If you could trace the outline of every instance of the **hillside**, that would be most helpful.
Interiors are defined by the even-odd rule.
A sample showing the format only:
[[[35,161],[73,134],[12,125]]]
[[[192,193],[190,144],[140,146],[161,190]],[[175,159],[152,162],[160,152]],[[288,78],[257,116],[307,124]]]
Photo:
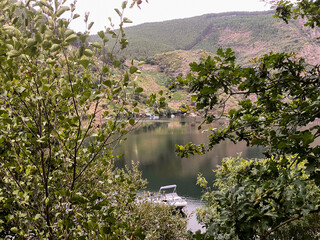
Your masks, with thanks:
[[[139,58],[144,60],[157,54],[177,50],[203,50],[214,53],[220,47],[226,48],[230,47],[235,51],[242,62],[248,59],[270,51],[285,51],[304,52],[309,54],[308,49],[313,48],[317,45],[318,50],[320,41],[315,39],[314,36],[319,35],[318,31],[315,32],[303,27],[303,21],[292,21],[288,24],[273,18],[273,12],[268,11],[266,12],[240,12],[217,14],[211,14],[190,18],[154,23],[148,23],[132,27],[125,28],[126,34],[129,41],[129,46],[124,52],[125,58]],[[313,54],[316,58],[319,55],[317,51]]]
[[[304,22],[301,20],[291,21],[287,24],[273,17],[273,11],[267,11],[263,12],[235,12],[215,14],[209,14],[190,18],[151,23],[147,23],[136,26],[125,28],[126,37],[129,39],[129,45],[122,53],[123,57],[129,59],[137,59],[155,63],[154,55],[179,50],[191,51],[198,50],[204,50],[208,52],[215,53],[219,47],[226,48],[230,47],[236,52],[239,62],[246,64],[252,58],[268,52],[292,51],[298,53],[298,55],[306,57],[308,61],[314,64],[319,62],[320,50],[320,39],[315,38],[320,35],[319,29],[312,30],[304,27]],[[92,40],[99,40],[98,35],[92,35]]]
[[[122,57],[128,59],[136,59],[145,61],[147,64],[141,67],[142,74],[137,76],[137,80],[148,92],[166,88],[170,83],[169,78],[173,78],[179,75],[186,75],[189,70],[189,62],[198,61],[203,54],[213,54],[219,48],[232,48],[236,53],[238,62],[245,65],[248,64],[250,59],[260,56],[271,51],[276,52],[284,51],[295,52],[299,56],[305,57],[309,63],[316,64],[320,63],[320,40],[316,38],[320,35],[319,29],[312,30],[304,27],[303,20],[290,21],[288,25],[273,17],[273,11],[265,12],[236,12],[216,14],[209,14],[191,18],[144,24],[126,28],[125,31],[129,44]],[[186,103],[186,92],[177,92],[173,96],[169,105],[174,109]],[[98,36],[92,36],[93,39]]]

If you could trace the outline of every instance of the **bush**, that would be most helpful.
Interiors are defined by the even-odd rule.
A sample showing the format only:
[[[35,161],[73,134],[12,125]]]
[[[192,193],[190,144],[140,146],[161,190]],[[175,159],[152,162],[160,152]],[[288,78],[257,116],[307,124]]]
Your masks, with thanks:
[[[316,209],[320,202],[320,188],[312,181],[308,180],[309,176],[306,174],[304,163],[297,164],[294,158],[290,158],[278,160],[271,159],[249,160],[242,159],[240,156],[236,158],[227,158],[223,160],[222,164],[216,171],[216,179],[213,190],[207,186],[206,180],[200,175],[198,179],[198,184],[205,188],[206,191],[202,197],[207,203],[205,207],[198,210],[197,216],[200,222],[204,224],[207,230],[205,236],[215,239],[312,239],[320,233],[319,216],[319,211]]]

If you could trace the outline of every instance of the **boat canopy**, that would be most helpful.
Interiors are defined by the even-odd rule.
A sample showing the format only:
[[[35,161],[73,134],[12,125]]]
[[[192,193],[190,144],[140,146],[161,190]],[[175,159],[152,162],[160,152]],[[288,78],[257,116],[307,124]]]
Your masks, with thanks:
[[[159,193],[160,192],[163,190],[170,189],[174,188],[173,192],[175,192],[177,185],[173,184],[175,185],[169,185],[160,187]]]

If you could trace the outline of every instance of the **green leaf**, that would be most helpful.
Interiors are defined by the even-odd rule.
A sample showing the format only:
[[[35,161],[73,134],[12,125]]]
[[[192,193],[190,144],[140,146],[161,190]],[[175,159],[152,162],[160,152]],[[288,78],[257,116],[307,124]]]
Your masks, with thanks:
[[[264,214],[264,215],[272,217],[277,217],[279,216],[275,213],[277,212],[270,212],[270,211]]]
[[[129,76],[128,72],[126,72],[124,76],[124,84],[127,85],[130,79]]]
[[[114,9],[119,16],[122,17],[122,14],[119,9],[116,8]]]
[[[56,13],[55,15],[58,17],[59,17],[65,12],[71,9],[67,6],[62,6]]]
[[[131,66],[129,71],[131,75],[132,74],[133,74],[137,72],[138,70],[138,68],[134,66]]]
[[[134,119],[130,119],[129,122],[129,124],[133,126],[135,124],[135,120]]]
[[[58,44],[53,44],[51,48],[50,49],[51,52],[55,52],[59,50],[60,49],[60,45]]]
[[[74,14],[73,19],[76,19],[80,17],[80,15],[78,14]]]
[[[110,70],[109,66],[108,65],[104,65],[102,69],[102,73],[104,74],[109,72]]]
[[[88,26],[88,30],[90,30],[94,24],[94,22],[91,22]]]
[[[12,58],[20,56],[22,54],[20,52],[14,49],[12,50],[7,53],[8,57]]]
[[[90,44],[92,45],[92,46],[99,49],[102,48],[101,44],[98,42],[94,42]]]
[[[30,37],[27,41],[27,45],[30,47],[31,46],[33,46],[37,44],[37,41],[35,39],[31,38]]]
[[[123,20],[124,23],[133,23],[131,20],[125,17]]]
[[[123,89],[120,87],[116,87],[118,88],[113,89],[112,94],[116,95],[117,94]]]
[[[142,93],[143,92],[143,88],[139,87],[135,89],[135,93]]]
[[[18,87],[17,90],[18,93],[21,93],[25,91],[27,89],[24,87]]]
[[[52,45],[51,41],[50,41],[44,40],[46,41],[43,41],[42,45],[44,49],[48,50],[49,49],[50,49]]]
[[[98,34],[98,36],[102,39],[104,39],[105,35],[103,31],[99,31]]]
[[[35,36],[35,38],[38,43],[42,43],[43,39],[40,33],[36,33]]]
[[[17,227],[13,227],[9,230],[14,233],[18,233],[18,228]]]
[[[84,68],[87,68],[90,62],[88,59],[82,59],[81,58],[80,63]]]
[[[315,137],[311,132],[307,131],[305,133],[304,131],[302,138],[304,148],[305,147],[306,147],[314,141]]]
[[[121,65],[123,64],[119,61],[117,60],[113,62],[113,65],[115,68],[120,66]]]
[[[78,49],[78,55],[80,58],[84,55],[85,47],[84,46],[80,46]]]
[[[121,6],[123,10],[125,9],[127,5],[127,1],[123,1],[122,4],[122,6]]]
[[[112,87],[112,82],[109,80],[107,80],[102,83],[104,84],[110,88]]]
[[[72,34],[66,38],[65,41],[69,43],[71,42],[75,42],[77,39],[77,35],[76,34]]]
[[[77,195],[71,198],[70,199],[69,201],[73,204],[83,204],[89,201],[85,198],[81,196]]]
[[[87,49],[84,50],[84,55],[88,57],[92,57],[93,55],[93,54],[92,50],[91,50],[87,48]]]

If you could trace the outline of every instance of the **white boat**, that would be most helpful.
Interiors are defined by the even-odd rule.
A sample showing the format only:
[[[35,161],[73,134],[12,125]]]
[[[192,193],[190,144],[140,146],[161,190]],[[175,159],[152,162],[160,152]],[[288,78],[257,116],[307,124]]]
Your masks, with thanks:
[[[151,115],[150,114],[150,118],[151,120],[155,120],[159,119],[159,115],[155,114]]]
[[[181,209],[188,205],[187,204],[187,203],[182,197],[178,196],[178,195],[176,192],[177,185],[165,185],[167,186],[162,186],[159,191],[160,199],[161,201],[177,208],[177,209]]]

